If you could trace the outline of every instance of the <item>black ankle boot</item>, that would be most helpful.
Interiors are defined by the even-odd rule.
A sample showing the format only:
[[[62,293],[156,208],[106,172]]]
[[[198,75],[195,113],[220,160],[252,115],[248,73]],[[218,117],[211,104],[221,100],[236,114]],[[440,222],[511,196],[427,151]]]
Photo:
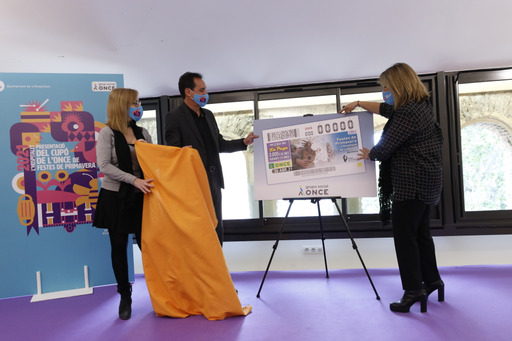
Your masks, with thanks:
[[[131,305],[132,301],[131,296],[132,289],[131,284],[129,286],[125,287],[120,287],[118,284],[118,288],[117,290],[118,292],[121,296],[118,313],[119,314],[119,318],[123,320],[127,320],[130,319],[131,315]]]
[[[429,284],[424,283],[425,292],[426,290],[427,296],[428,296],[436,290],[438,290],[438,301],[443,303],[444,299],[444,282],[440,279],[436,281]]]
[[[390,304],[390,310],[394,312],[401,312],[405,313],[410,311],[410,307],[415,303],[419,301],[421,302],[421,311],[422,313],[427,311],[427,299],[428,297],[425,289],[414,291],[410,291],[406,290],[402,298],[398,302],[394,302]]]
[[[123,320],[127,320],[130,319],[131,315],[131,304],[132,302],[131,297],[124,297],[122,296],[120,301],[119,308],[119,318]]]

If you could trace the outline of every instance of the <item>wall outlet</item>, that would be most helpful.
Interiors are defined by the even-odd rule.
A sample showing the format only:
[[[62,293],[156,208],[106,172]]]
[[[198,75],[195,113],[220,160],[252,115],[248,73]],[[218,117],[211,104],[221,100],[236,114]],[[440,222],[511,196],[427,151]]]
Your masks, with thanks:
[[[323,247],[321,246],[303,246],[303,253],[306,254],[323,254]]]

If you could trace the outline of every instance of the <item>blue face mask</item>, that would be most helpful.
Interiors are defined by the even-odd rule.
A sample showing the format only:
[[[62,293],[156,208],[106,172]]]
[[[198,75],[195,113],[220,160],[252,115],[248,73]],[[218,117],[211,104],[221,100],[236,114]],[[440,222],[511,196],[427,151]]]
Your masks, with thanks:
[[[141,119],[143,114],[143,110],[142,106],[140,106],[136,108],[130,107],[128,111],[128,114],[131,119],[136,122],[140,120]]]
[[[202,95],[196,94],[194,93],[193,101],[199,105],[199,106],[203,107],[207,104],[209,99],[209,95],[208,94]]]
[[[394,98],[390,90],[384,92],[382,92],[383,98],[386,104],[393,105],[394,103]]]

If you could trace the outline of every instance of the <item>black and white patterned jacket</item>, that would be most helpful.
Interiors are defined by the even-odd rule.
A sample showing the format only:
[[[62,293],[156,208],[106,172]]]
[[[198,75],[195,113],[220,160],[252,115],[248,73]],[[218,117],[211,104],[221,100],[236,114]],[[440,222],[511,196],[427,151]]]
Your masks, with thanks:
[[[428,102],[418,103],[411,102],[402,106],[395,111],[392,106],[385,103],[380,104],[380,115],[389,119],[387,128],[380,140],[371,150],[369,155],[370,159],[382,161],[391,159],[391,173],[393,189],[392,200],[398,201],[418,199],[429,205],[433,206],[439,203],[442,187],[442,172],[441,151],[443,139],[441,129],[434,119],[431,107]]]

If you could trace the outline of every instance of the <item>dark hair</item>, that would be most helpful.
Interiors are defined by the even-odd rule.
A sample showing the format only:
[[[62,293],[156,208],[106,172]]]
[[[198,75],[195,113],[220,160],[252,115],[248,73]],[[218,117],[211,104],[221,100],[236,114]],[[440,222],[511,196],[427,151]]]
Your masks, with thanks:
[[[202,79],[203,77],[200,73],[190,72],[186,72],[180,77],[179,82],[178,84],[180,93],[182,98],[185,98],[185,89],[189,88],[193,90],[195,87],[195,78],[197,78]]]

